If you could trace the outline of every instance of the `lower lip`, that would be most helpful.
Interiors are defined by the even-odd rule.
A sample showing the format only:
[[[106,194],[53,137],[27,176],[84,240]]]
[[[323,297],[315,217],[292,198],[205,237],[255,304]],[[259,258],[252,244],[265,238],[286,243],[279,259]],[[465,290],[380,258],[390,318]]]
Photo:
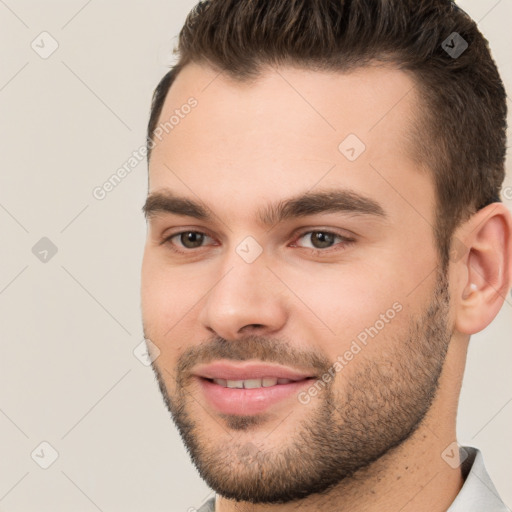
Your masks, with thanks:
[[[235,415],[252,415],[264,412],[271,406],[292,396],[296,397],[301,389],[311,384],[312,379],[310,378],[299,381],[267,387],[249,389],[241,388],[229,388],[221,386],[205,378],[198,378],[200,385],[208,403],[212,405],[220,413]]]

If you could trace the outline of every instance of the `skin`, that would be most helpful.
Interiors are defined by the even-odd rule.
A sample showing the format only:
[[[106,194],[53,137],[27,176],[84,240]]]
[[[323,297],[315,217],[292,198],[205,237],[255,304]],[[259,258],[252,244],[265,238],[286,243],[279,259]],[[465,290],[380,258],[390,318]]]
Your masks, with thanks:
[[[311,72],[287,67],[266,70],[255,84],[239,84],[203,65],[191,64],[183,70],[167,96],[161,119],[166,120],[193,95],[199,105],[154,146],[150,164],[149,194],[169,192],[203,203],[214,216],[208,221],[159,211],[150,215],[142,272],[142,308],[145,336],[161,350],[153,365],[170,412],[179,408],[196,426],[189,431],[198,453],[212,457],[211,467],[227,478],[251,481],[267,457],[279,471],[278,456],[297,442],[301,427],[322,417],[329,391],[324,391],[304,406],[295,398],[284,401],[246,425],[235,417],[222,417],[209,407],[194,380],[177,371],[185,353],[206,354],[200,351],[222,339],[233,343],[239,355],[276,354],[279,346],[287,346],[293,356],[317,354],[324,362],[332,362],[349,348],[352,341],[397,302],[402,309],[335,378],[330,387],[331,418],[341,430],[357,412],[364,426],[369,396],[384,406],[376,424],[382,427],[392,400],[387,399],[381,385],[385,382],[419,423],[412,433],[398,432],[402,441],[322,494],[312,494],[297,501],[277,504],[253,503],[217,496],[216,511],[278,511],[305,510],[439,512],[447,509],[463,485],[460,469],[449,466],[440,454],[456,439],[456,412],[469,337],[487,326],[502,306],[511,281],[511,215],[501,203],[487,206],[458,228],[455,235],[466,250],[451,261],[446,276],[448,301],[435,318],[425,322],[427,309],[435,300],[441,268],[432,230],[435,220],[435,189],[429,173],[414,162],[408,137],[418,101],[411,77],[399,70],[372,66],[348,74]],[[306,192],[335,189],[350,190],[378,202],[386,216],[331,212],[292,218],[270,227],[259,222],[258,212],[266,206]],[[411,367],[410,380],[403,377],[414,350],[405,348],[411,339],[425,348],[430,342],[440,366],[439,381],[415,379],[418,368]],[[354,162],[349,162],[337,148],[351,132],[364,142],[366,149]],[[256,239],[264,252],[248,265],[235,250],[248,235]],[[188,249],[180,244],[180,236],[162,243],[168,236],[185,231],[197,231],[209,235],[200,248]],[[312,249],[311,231],[331,232],[354,240],[349,244],[338,238],[328,249]],[[426,410],[414,410],[426,386],[438,391]],[[356,404],[346,401],[355,384],[364,389]],[[383,378],[361,379],[364,369],[378,369]],[[383,432],[365,430],[366,439],[382,439]],[[327,431],[329,426],[319,421],[314,427]],[[300,468],[301,460],[298,456],[290,464]],[[432,320],[439,329],[425,330]],[[419,326],[415,338],[411,327]]]

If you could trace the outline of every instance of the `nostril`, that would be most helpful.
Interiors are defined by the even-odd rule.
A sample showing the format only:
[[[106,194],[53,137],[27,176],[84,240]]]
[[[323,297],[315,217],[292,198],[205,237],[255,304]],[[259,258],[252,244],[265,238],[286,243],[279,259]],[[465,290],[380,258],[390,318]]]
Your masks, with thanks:
[[[248,324],[246,325],[240,329],[240,331],[249,330],[249,331],[255,329],[260,329],[266,327],[262,324]]]

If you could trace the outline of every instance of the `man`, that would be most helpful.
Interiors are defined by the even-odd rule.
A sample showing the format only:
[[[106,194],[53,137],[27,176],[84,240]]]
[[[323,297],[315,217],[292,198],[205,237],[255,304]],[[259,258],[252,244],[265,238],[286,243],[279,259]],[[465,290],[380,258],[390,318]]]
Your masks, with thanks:
[[[484,329],[502,308],[512,281],[512,218],[499,196],[504,176],[506,105],[504,89],[486,42],[471,19],[448,0],[213,0],[197,5],[179,36],[179,62],[163,79],[155,92],[149,126],[149,194],[144,209],[149,225],[142,272],[142,310],[145,334],[162,395],[199,473],[216,494],[200,511],[376,511],[507,511],[486,473],[479,450],[456,444],[456,410],[470,335]]]

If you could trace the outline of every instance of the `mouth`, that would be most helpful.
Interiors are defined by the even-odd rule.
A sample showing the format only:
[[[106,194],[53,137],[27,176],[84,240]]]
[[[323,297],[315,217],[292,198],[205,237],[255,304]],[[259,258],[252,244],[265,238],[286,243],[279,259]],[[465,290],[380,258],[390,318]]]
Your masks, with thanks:
[[[218,413],[233,415],[253,415],[262,413],[273,407],[283,406],[300,406],[297,395],[304,388],[311,385],[316,376],[288,367],[251,362],[239,364],[235,364],[219,361],[212,364],[200,366],[196,368],[195,376],[200,386],[205,401],[209,408]]]
[[[303,379],[292,379],[272,377],[266,377],[262,378],[256,378],[240,380],[229,380],[221,378],[205,379],[209,381],[225,388],[238,389],[255,389],[272,387],[278,385],[283,385],[304,380],[312,379],[312,377],[307,377]]]
[[[209,364],[196,366],[194,373],[197,376],[212,380],[217,380],[219,385],[224,385],[224,380],[229,387],[235,387],[227,383],[237,382],[236,387],[241,387],[239,382],[248,383],[248,388],[253,384],[258,384],[258,387],[268,387],[288,381],[297,381],[315,377],[314,373],[306,372],[286,366],[252,361],[239,363],[234,363],[223,360],[219,360]]]

